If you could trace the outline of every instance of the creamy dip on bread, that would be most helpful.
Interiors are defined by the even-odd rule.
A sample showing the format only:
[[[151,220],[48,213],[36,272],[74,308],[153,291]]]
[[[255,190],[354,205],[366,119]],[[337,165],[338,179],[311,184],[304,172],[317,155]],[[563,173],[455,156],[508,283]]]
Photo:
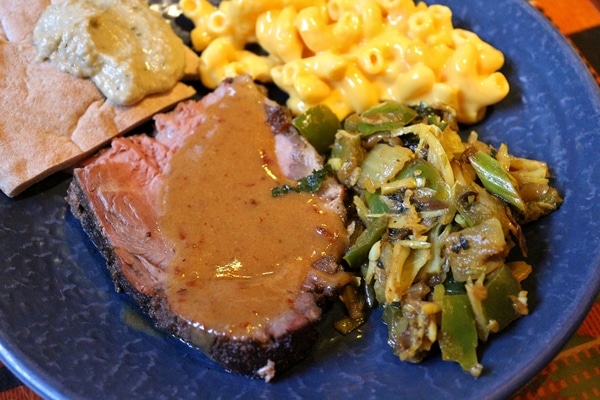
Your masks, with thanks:
[[[33,32],[33,41],[37,48],[39,60],[48,60],[61,70],[82,78],[90,78],[104,95],[111,101],[119,105],[130,105],[139,101],[147,95],[166,91],[172,88],[183,76],[185,67],[185,45],[162,16],[148,7],[147,3],[142,0],[67,0],[58,4],[50,5],[41,16]]]

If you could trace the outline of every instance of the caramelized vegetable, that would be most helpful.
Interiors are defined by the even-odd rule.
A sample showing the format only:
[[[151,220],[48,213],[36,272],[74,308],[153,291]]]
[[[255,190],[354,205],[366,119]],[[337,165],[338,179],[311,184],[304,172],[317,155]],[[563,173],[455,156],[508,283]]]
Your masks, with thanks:
[[[549,174],[545,163],[511,156],[504,144],[497,150],[478,140],[474,132],[466,142],[461,140],[452,114],[422,105],[412,107],[386,102],[362,113],[350,116],[343,123],[344,128],[336,133],[329,164],[334,173],[353,195],[355,236],[343,259],[353,271],[359,271],[370,297],[383,307],[383,318],[388,327],[388,342],[402,361],[418,362],[428,355],[433,343],[438,342],[444,359],[458,362],[464,370],[474,376],[479,376],[483,369],[477,358],[477,341],[484,341],[519,317],[528,313],[526,292],[522,290],[520,281],[530,273],[532,267],[519,259],[507,266],[506,258],[516,243],[526,257],[526,245],[520,224],[534,220],[557,209],[562,201],[556,189],[549,186]],[[357,318],[342,323],[348,327],[361,323]]]

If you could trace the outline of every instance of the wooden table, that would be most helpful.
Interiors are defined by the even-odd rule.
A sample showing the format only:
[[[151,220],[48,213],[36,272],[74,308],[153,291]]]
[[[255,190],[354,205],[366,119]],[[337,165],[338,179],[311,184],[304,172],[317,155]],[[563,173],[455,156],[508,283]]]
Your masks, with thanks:
[[[586,318],[569,342],[551,363],[513,397],[513,400],[536,399],[600,399],[600,296]],[[600,71],[600,0],[574,0],[570,1],[552,0],[536,0],[531,2],[546,15],[572,43],[589,67],[600,86],[600,77],[596,71]],[[0,364],[0,400],[28,400],[41,399],[33,391],[19,382],[6,368]]]

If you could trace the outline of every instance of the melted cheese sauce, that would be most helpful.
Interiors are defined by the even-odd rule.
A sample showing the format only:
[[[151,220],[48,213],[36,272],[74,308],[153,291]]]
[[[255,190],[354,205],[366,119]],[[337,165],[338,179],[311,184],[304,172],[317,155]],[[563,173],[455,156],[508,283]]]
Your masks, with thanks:
[[[347,242],[345,226],[339,216],[323,208],[322,202],[316,195],[295,193],[275,198],[271,197],[271,189],[283,183],[291,183],[281,175],[276,159],[274,137],[265,121],[263,97],[257,90],[244,90],[236,93],[232,90],[225,99],[208,107],[206,120],[197,133],[188,139],[174,157],[164,185],[163,214],[159,220],[160,228],[174,247],[174,256],[167,270],[167,298],[173,310],[191,321],[202,321],[204,331],[223,332],[241,338],[267,328],[270,321],[290,309],[301,290],[314,261],[328,255],[341,256]]]

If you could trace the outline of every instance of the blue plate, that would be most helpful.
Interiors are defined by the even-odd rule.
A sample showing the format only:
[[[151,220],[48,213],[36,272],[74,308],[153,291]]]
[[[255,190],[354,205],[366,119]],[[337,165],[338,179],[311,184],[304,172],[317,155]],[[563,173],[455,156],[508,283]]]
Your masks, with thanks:
[[[103,261],[66,207],[64,197],[70,177],[62,174],[55,175],[14,200],[0,195],[0,358],[21,380],[48,399],[207,398],[363,398],[503,399],[518,390],[554,357],[584,318],[600,287],[600,93],[588,70],[562,36],[524,0],[442,0],[454,10],[454,24],[474,31],[506,54],[505,73],[511,84],[510,96],[492,109],[485,121],[475,127],[483,140],[495,145],[506,142],[515,155],[547,161],[565,202],[559,211],[524,229],[530,248],[529,262],[534,265],[534,274],[524,283],[530,294],[530,313],[482,347],[480,357],[485,368],[483,376],[476,380],[461,371],[457,364],[444,362],[437,355],[418,365],[400,363],[386,345],[386,330],[377,313],[356,335],[345,337],[334,334],[326,322],[323,326],[323,338],[316,351],[282,378],[270,384],[229,374],[183,343],[154,329],[127,297],[114,291]]]

